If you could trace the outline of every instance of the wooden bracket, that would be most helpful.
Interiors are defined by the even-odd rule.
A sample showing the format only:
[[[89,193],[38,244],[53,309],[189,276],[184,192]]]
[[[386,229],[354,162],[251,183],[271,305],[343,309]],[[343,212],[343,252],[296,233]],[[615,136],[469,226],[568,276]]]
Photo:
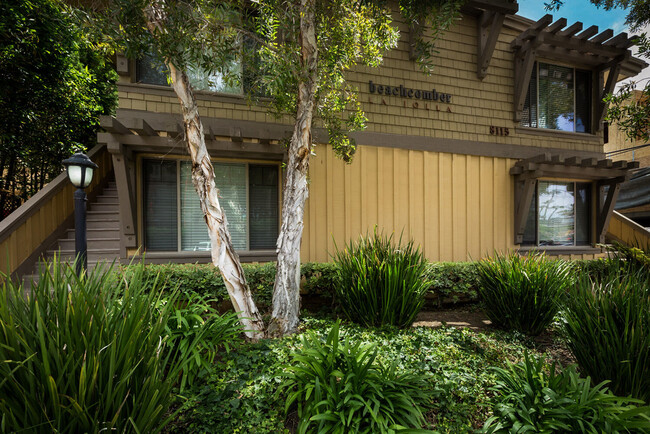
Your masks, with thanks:
[[[614,180],[607,183],[609,187],[603,202],[601,190],[604,185],[600,184],[597,194],[597,201],[598,205],[597,212],[597,233],[596,233],[599,243],[604,243],[607,230],[612,213],[613,213],[615,204],[620,191],[620,184],[619,180]]]
[[[496,45],[505,17],[503,13],[488,11],[483,11],[481,15],[477,21],[478,23],[477,72],[478,79],[483,79],[487,74],[488,67],[494,52]]]
[[[530,83],[532,71],[535,62],[536,52],[532,45],[524,52],[518,52],[515,56],[515,109],[515,114],[514,121],[517,122],[521,121],[523,111],[527,92]]]
[[[536,183],[536,178],[525,178],[522,182],[518,176],[515,182],[515,217],[514,221],[515,227],[515,232],[514,236],[515,240],[515,244],[522,244],[527,218],[534,195]]]
[[[610,62],[604,65],[601,69],[601,71],[608,69],[608,75],[607,80],[603,88],[600,92],[598,100],[595,106],[595,117],[596,115],[595,124],[599,132],[602,128],[603,122],[607,109],[607,105],[603,100],[606,96],[614,91],[616,83],[622,67],[623,62],[629,59],[630,55],[629,51],[622,55],[617,57]]]

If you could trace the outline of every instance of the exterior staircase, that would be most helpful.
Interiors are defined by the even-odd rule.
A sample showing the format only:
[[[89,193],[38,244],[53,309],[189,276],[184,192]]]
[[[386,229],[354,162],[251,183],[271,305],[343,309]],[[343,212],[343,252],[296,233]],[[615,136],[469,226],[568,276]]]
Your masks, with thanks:
[[[93,203],[88,202],[87,215],[87,245],[88,271],[92,270],[99,262],[106,262],[110,265],[114,261],[119,261],[120,253],[119,209],[117,188],[114,181],[110,181]],[[27,286],[38,279],[38,270],[44,266],[44,262],[50,260],[56,255],[60,260],[72,262],[75,258],[75,230],[72,228],[67,230],[64,238],[59,239],[48,249],[43,257],[34,265],[33,274],[23,276],[23,281]]]

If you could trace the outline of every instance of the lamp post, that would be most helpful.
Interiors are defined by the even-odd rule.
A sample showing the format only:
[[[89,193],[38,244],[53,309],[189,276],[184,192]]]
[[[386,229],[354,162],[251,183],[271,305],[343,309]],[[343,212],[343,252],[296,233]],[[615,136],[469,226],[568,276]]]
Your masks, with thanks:
[[[77,189],[74,194],[75,230],[75,246],[76,268],[77,275],[81,276],[83,271],[87,270],[87,246],[86,223],[86,206],[87,198],[84,189],[89,186],[92,180],[94,172],[98,167],[95,163],[90,160],[88,156],[81,152],[77,152],[71,157],[63,161],[68,177],[71,182]]]

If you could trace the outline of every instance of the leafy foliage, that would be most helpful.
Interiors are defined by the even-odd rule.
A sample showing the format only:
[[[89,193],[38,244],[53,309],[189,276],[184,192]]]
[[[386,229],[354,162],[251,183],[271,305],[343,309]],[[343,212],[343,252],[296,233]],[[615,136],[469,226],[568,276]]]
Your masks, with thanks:
[[[357,243],[350,242],[344,251],[336,251],[335,258],[338,269],[339,280],[336,287],[337,297],[342,310],[351,320],[367,326],[375,326],[392,325],[400,327],[410,326],[423,305],[428,283],[424,278],[426,263],[423,255],[412,240],[403,246],[400,238],[394,246],[393,235],[387,236],[378,233],[376,227],[373,234],[368,236],[361,236]]]
[[[378,348],[377,361],[387,366],[394,363],[398,372],[428,377],[428,381],[420,386],[434,398],[426,415],[427,428],[449,433],[468,432],[481,426],[488,417],[491,406],[489,387],[494,384],[494,374],[489,368],[493,366],[504,367],[507,360],[521,360],[525,348],[519,339],[510,333],[498,332],[492,335],[478,334],[471,331],[451,328],[432,329],[420,327],[404,330],[385,328],[380,330],[351,324],[340,324],[340,335],[362,346],[372,345]],[[172,432],[241,433],[286,433],[295,419],[295,412],[289,415],[287,429],[284,419],[284,408],[288,394],[276,392],[285,378],[285,367],[292,362],[293,355],[303,351],[303,335],[297,334],[280,339],[267,340],[254,344],[242,344],[216,360],[217,364],[211,375],[186,394],[188,400],[179,418],[172,427]],[[329,319],[315,319],[307,316],[303,320],[304,327],[324,342],[335,322]]]
[[[641,432],[650,429],[650,407],[637,407],[644,402],[638,400],[617,397],[607,389],[604,382],[592,387],[591,378],[580,378],[573,365],[557,373],[554,363],[547,372],[543,359],[538,359],[526,354],[524,362],[515,365],[509,364],[508,369],[496,368],[497,382],[493,389],[496,393],[494,411],[496,415],[487,420],[483,430],[488,433],[501,432],[574,432],[591,433],[614,432]]]
[[[439,262],[437,263],[428,263],[425,273],[426,279],[429,283],[428,291],[439,296],[439,301],[446,299],[450,299],[454,302],[458,301],[458,296],[463,295],[471,301],[478,301],[478,296],[477,289],[479,285],[479,280],[478,267],[476,262]]]
[[[237,313],[228,313],[220,316],[210,302],[197,294],[193,294],[186,300],[179,301],[179,306],[174,308],[165,329],[168,345],[188,360],[182,372],[180,387],[181,393],[186,385],[191,385],[197,376],[203,376],[214,362],[219,350],[224,349],[228,352],[231,346],[240,339],[242,330]]]
[[[502,327],[519,331],[533,336],[538,335],[552,322],[571,283],[572,266],[569,262],[561,260],[551,260],[541,253],[532,253],[524,257],[515,253],[507,255],[496,254],[493,258],[484,259],[478,263],[480,279],[479,293],[487,314],[493,323]]]
[[[565,327],[569,345],[582,370],[598,382],[607,380],[611,381],[611,389],[618,395],[629,395],[650,402],[650,275],[647,270],[638,270],[632,262],[620,260],[612,260],[610,271],[598,281],[584,275],[571,291],[567,301],[565,316]]]
[[[374,345],[352,344],[349,339],[341,341],[339,335],[339,321],[330,329],[325,342],[310,332],[303,338],[303,349],[293,356],[293,363],[288,368],[287,380],[283,383],[279,391],[287,390],[288,396],[285,406],[286,412],[296,403],[298,410],[298,433],[315,432],[385,432],[398,427],[420,428],[424,422],[423,407],[430,398],[423,388],[424,377],[408,373],[398,373],[395,363],[386,365],[377,362],[378,348]]]
[[[95,144],[100,114],[109,114],[117,105],[116,74],[105,53],[106,47],[97,44],[90,36],[83,33],[72,18],[70,11],[54,0],[6,0],[0,7],[0,79],[0,155],[0,190],[14,194],[24,200],[35,193],[61,171],[61,160],[78,148],[84,149]],[[0,197],[0,203],[12,200],[4,192]]]
[[[97,270],[82,279],[76,275],[73,267],[54,262],[40,272],[38,284],[28,292],[6,279],[0,291],[0,419],[3,431],[99,432],[105,430],[151,432],[159,429],[167,423],[167,411],[174,398],[172,386],[187,363],[195,344],[202,336],[197,333],[185,346],[186,352],[175,351],[164,338],[176,298],[173,293],[163,302],[155,279],[144,279],[142,268],[134,271],[129,279],[117,279],[110,270]]]

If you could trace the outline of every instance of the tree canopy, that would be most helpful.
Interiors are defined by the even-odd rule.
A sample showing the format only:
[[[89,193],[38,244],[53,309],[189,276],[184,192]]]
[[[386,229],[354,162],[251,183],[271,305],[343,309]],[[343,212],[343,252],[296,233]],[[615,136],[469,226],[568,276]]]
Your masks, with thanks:
[[[84,149],[95,143],[100,114],[110,113],[117,104],[116,74],[102,49],[81,32],[65,7],[53,0],[4,0],[0,6],[0,120],[0,172],[0,201],[3,208],[2,218],[21,201],[34,194],[62,170],[61,160],[77,149]]]

